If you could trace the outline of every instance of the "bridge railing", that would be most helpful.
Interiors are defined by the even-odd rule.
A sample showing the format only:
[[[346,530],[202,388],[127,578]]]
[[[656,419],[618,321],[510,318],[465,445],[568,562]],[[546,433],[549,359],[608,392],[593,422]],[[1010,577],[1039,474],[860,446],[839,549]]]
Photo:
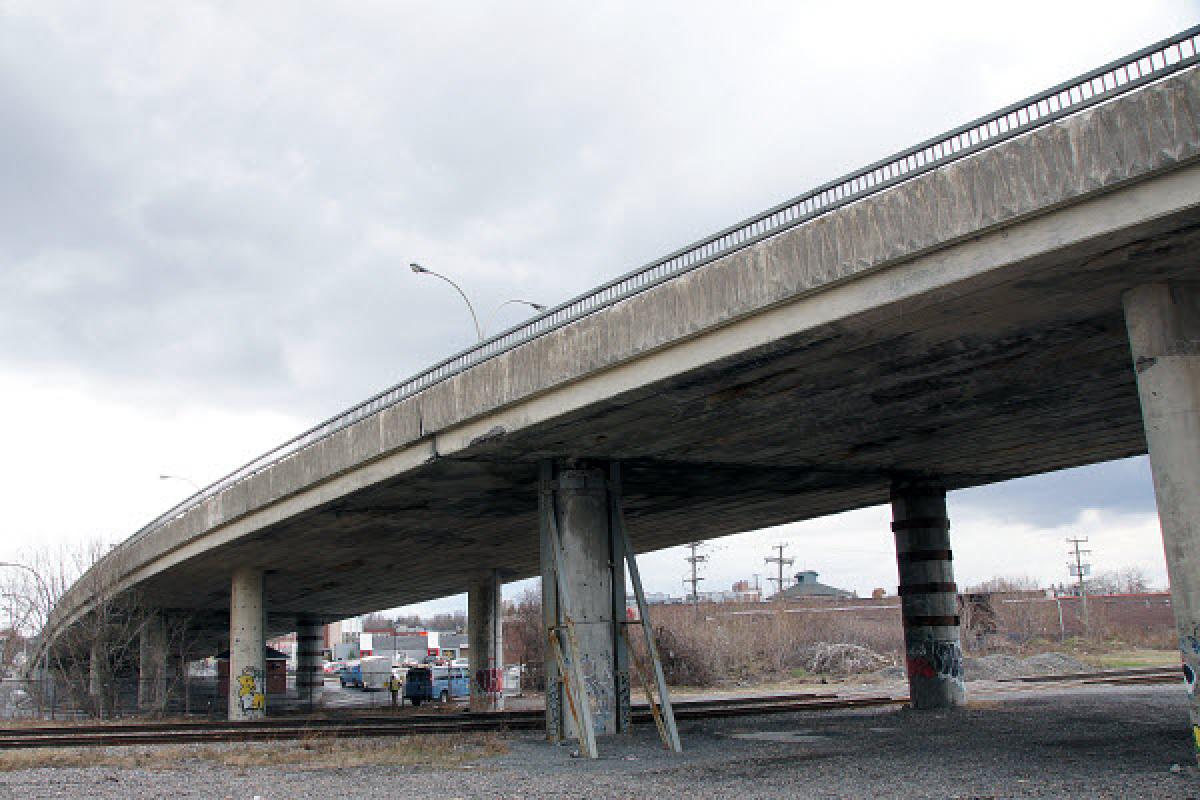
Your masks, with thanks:
[[[322,439],[491,358],[667,281],[849,204],[977,152],[1123,94],[1200,62],[1200,26],[1195,27],[909,148],[814,189],[658,259],[511,328],[449,358],[294,437],[206,487],[154,519],[126,541],[133,542],[218,493]]]

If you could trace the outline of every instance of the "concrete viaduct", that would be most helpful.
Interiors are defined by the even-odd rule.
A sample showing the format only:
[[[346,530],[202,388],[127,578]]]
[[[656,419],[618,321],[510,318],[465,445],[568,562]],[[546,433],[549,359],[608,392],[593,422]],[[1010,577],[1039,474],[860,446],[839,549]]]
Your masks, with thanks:
[[[113,550],[62,598],[48,627],[52,635],[86,621],[100,595],[132,591],[163,616],[188,614],[199,636],[230,643],[233,675],[262,676],[264,636],[298,630],[301,686],[320,684],[313,638],[320,623],[469,590],[472,659],[478,675],[499,663],[499,583],[542,574],[547,625],[556,625],[568,600],[580,638],[598,733],[615,733],[628,725],[628,674],[617,629],[624,619],[624,571],[612,529],[615,510],[623,508],[633,548],[641,552],[891,501],[913,702],[920,708],[952,707],[964,700],[946,491],[1149,452],[1186,671],[1200,670],[1200,138],[1200,28],[1183,34],[833,182],[636,271],[472,349],[289,442],[173,509]],[[163,668],[161,626],[149,625],[143,637],[143,690],[152,694]],[[553,663],[546,721],[552,735],[569,730]],[[557,596],[550,531],[557,530],[569,597]],[[231,718],[261,713],[240,704],[233,680]],[[479,680],[479,704],[495,703]]]

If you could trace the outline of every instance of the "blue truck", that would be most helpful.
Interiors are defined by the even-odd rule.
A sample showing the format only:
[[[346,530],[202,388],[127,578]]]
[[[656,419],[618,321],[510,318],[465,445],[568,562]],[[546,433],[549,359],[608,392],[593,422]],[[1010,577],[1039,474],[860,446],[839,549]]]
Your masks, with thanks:
[[[470,682],[467,669],[460,667],[423,666],[409,668],[405,677],[403,696],[415,706],[435,700],[442,702],[469,697],[470,691]]]

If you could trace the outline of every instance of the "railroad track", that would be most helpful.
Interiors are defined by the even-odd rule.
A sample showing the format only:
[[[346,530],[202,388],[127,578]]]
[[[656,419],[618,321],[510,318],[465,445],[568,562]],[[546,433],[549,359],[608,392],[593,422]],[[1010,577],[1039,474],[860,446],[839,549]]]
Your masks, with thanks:
[[[243,723],[211,722],[97,724],[0,729],[0,750],[60,747],[105,746],[294,740],[318,737],[349,738],[450,733],[540,729],[544,724],[544,711],[535,710],[521,711],[358,717],[331,719],[270,719]],[[808,694],[684,701],[673,704],[677,720],[696,719],[901,704],[908,701],[906,697],[881,696],[849,698],[820,694]],[[648,706],[634,706],[632,713],[634,723],[646,723],[652,720]]]
[[[354,738],[472,732],[538,730],[544,725],[544,712],[540,709],[481,713],[463,712],[394,715],[349,716],[337,718],[280,717],[241,723],[205,721],[117,723],[10,728],[0,728],[0,750],[38,748],[299,740],[309,738]],[[677,720],[687,720],[893,705],[908,703],[908,697],[888,695],[849,697],[832,694],[808,693],[676,701],[673,705]],[[1125,685],[1165,683],[1179,680],[1178,670],[1158,668],[1132,669],[1000,679],[1000,683],[1019,684],[1061,683]],[[647,705],[634,705],[631,712],[635,723],[644,724],[653,720]]]
[[[1144,667],[1093,672],[1019,677],[999,679],[1000,683],[1064,683],[1130,685],[1172,683],[1182,680],[1180,668]]]

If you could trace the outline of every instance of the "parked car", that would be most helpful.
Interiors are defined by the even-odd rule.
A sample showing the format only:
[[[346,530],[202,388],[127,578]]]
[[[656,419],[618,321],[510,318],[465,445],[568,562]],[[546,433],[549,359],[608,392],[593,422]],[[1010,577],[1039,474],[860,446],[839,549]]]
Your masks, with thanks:
[[[338,674],[340,683],[343,688],[363,688],[363,682],[360,662],[356,660],[346,662]]]

